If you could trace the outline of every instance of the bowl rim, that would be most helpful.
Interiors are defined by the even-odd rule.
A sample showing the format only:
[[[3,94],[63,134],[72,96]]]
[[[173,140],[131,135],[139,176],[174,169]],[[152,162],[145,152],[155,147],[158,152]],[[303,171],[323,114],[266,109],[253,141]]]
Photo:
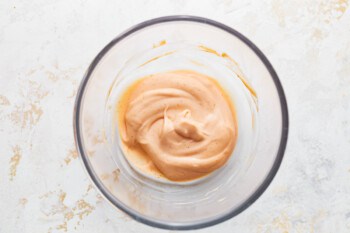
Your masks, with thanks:
[[[269,61],[259,48],[247,38],[237,31],[221,23],[207,18],[189,15],[174,15],[155,18],[140,23],[128,29],[116,37],[103,48],[93,60],[89,66],[80,84],[75,101],[73,117],[73,123],[75,143],[80,158],[92,182],[105,199],[137,221],[153,227],[171,230],[192,230],[212,226],[227,220],[237,215],[246,209],[256,201],[264,192],[270,184],[277,173],[282,161],[286,147],[288,135],[288,130],[289,124],[287,102],[282,86],[277,74]],[[153,25],[174,21],[185,21],[206,24],[223,30],[238,38],[252,50],[264,64],[273,80],[279,97],[282,119],[282,129],[280,143],[276,158],[267,176],[254,193],[243,203],[229,212],[222,216],[216,217],[209,221],[191,224],[181,225],[174,223],[167,223],[141,215],[121,202],[110,193],[99,180],[99,179],[91,167],[89,160],[84,152],[83,146],[83,142],[80,130],[80,113],[82,101],[86,85],[94,69],[105,54],[116,44],[130,35],[140,30]]]

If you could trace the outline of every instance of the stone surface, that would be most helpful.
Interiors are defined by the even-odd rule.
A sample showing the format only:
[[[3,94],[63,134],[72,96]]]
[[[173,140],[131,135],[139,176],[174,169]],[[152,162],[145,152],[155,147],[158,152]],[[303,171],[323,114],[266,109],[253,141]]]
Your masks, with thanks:
[[[250,1],[226,0],[209,1],[189,0],[161,0],[99,1],[87,0],[67,1],[40,0],[30,1],[0,1],[0,187],[0,233],[19,232],[168,232],[139,224],[119,211],[111,210],[91,185],[77,157],[74,145],[72,123],[73,105],[78,85],[88,65],[100,49],[122,31],[135,24],[154,17],[177,14],[190,14],[212,18],[236,29],[252,40],[268,57],[279,75],[288,100],[290,116],[290,134],[284,160],[276,177],[265,193],[249,208],[238,216],[221,224],[197,232],[243,232],[271,233],[350,232],[350,19],[349,0],[294,0],[290,1],[276,0]]]

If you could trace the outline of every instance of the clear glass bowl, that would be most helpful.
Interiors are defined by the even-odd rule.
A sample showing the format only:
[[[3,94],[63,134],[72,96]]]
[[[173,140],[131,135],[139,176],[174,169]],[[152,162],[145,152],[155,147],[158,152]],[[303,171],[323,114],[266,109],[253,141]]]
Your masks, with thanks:
[[[276,73],[267,59],[255,45],[235,30],[222,24],[208,19],[191,16],[169,16],[146,21],[128,30],[109,43],[96,57],[88,69],[78,91],[74,113],[74,126],[76,145],[84,166],[93,182],[104,197],[114,206],[122,210],[138,221],[156,227],[181,230],[202,228],[222,222],[240,213],[254,202],[270,184],[280,165],[286,145],[288,129],[288,116],[286,100],[279,80]],[[155,179],[145,176],[134,170],[123,155],[118,131],[117,112],[116,104],[125,87],[139,78],[149,74],[180,69],[194,70],[212,76],[225,88],[235,105],[238,124],[238,140],[234,151],[226,165],[205,178],[190,182],[178,183]]]

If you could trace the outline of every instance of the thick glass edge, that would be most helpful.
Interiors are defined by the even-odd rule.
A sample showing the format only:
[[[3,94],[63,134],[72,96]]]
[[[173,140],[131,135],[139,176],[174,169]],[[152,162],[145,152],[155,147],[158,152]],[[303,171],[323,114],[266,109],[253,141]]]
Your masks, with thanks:
[[[212,226],[225,221],[237,215],[246,209],[256,201],[264,192],[270,184],[277,173],[282,161],[287,144],[289,121],[287,103],[285,95],[280,81],[277,74],[269,61],[256,45],[247,38],[237,31],[228,26],[213,20],[197,16],[181,15],[175,15],[156,18],[142,22],[122,33],[103,48],[94,59],[88,68],[79,87],[74,107],[73,122],[75,143],[82,162],[92,181],[97,188],[108,201],[137,221],[148,225],[154,227],[171,230],[192,230]],[[202,223],[197,223],[183,226],[167,224],[146,218],[140,215],[113,197],[100,181],[92,169],[90,169],[90,163],[86,155],[84,154],[82,140],[78,122],[80,117],[81,102],[87,82],[94,69],[104,55],[117,43],[133,33],[144,28],[152,25],[172,21],[187,21],[207,24],[221,29],[237,37],[249,47],[256,54],[266,67],[272,77],[278,93],[281,107],[282,123],[282,128],[280,144],[275,161],[269,173],[263,182],[251,197],[237,208],[233,210],[224,216]]]

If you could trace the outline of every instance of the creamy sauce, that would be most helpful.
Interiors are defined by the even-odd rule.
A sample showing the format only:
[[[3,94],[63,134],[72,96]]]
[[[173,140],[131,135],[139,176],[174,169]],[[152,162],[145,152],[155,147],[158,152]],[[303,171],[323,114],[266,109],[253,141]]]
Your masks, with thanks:
[[[130,163],[143,173],[156,177],[166,178],[173,181],[187,181],[205,176],[223,166],[230,157],[235,147],[237,136],[237,128],[234,107],[229,97],[215,80],[205,75],[190,70],[182,70],[151,75],[140,79],[128,88],[122,96],[118,104],[118,117],[120,134],[125,155]]]

